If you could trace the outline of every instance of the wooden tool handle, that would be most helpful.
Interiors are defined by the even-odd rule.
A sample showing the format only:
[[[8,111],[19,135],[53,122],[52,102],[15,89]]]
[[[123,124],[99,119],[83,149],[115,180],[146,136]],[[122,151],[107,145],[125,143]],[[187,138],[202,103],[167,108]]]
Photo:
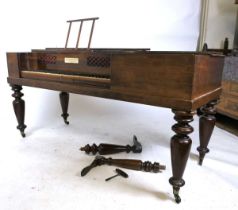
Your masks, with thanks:
[[[88,144],[83,147],[80,148],[81,151],[85,151],[87,154],[92,153],[94,156],[97,152],[101,155],[113,154],[121,152],[130,152],[131,148],[128,144],[128,146],[117,145],[109,144],[99,144],[98,146],[95,144],[91,145],[91,146]]]
[[[141,171],[159,173],[157,172],[161,172],[161,170],[165,170],[166,167],[164,165],[160,165],[158,162],[154,162],[153,164],[149,161],[142,162],[141,160],[127,159],[118,159],[106,158],[102,156],[96,156],[96,157],[92,163],[88,166],[84,168],[81,172],[81,176],[85,176],[92,168],[103,165],[111,165],[129,169]]]
[[[163,165],[158,164],[160,163],[154,162],[153,164],[149,161],[142,162],[141,160],[137,160],[121,159],[115,159],[109,158],[105,160],[105,163],[109,165],[112,165],[124,168],[141,171],[150,172],[158,173],[159,172],[162,170],[165,170],[166,167]]]
[[[127,153],[131,152],[136,153],[141,153],[142,149],[142,146],[140,142],[138,141],[136,136],[134,134],[133,139],[133,144],[132,146],[128,145],[123,146],[123,145],[108,144],[102,143],[97,146],[96,144],[92,144],[91,146],[88,144],[83,147],[80,148],[81,151],[86,151],[84,152],[88,154],[91,153],[94,155],[98,152],[101,155],[113,154],[123,152],[127,152]]]

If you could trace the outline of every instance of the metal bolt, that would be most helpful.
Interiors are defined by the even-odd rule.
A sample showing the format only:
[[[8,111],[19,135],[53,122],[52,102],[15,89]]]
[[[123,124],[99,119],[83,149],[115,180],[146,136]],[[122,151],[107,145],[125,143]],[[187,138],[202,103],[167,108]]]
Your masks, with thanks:
[[[104,180],[107,181],[108,181],[118,176],[121,176],[125,178],[128,178],[128,174],[121,170],[117,168],[116,170],[115,170],[117,174],[113,176],[106,179]]]

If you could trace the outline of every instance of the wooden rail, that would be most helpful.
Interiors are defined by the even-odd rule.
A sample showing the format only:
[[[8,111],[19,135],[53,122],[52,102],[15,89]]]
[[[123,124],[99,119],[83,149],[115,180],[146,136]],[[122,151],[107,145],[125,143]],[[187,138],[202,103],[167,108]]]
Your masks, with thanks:
[[[74,48],[78,49],[80,37],[83,25],[83,22],[86,21],[92,21],[91,29],[88,43],[88,47],[87,47],[89,50],[91,43],[92,38],[95,22],[95,21],[99,19],[99,17],[94,17],[92,18],[88,18],[72,20],[68,20],[69,26],[67,35],[66,39],[65,48],[67,48],[69,38],[71,30],[72,23],[76,22],[80,22],[80,25],[77,38],[76,47]]]

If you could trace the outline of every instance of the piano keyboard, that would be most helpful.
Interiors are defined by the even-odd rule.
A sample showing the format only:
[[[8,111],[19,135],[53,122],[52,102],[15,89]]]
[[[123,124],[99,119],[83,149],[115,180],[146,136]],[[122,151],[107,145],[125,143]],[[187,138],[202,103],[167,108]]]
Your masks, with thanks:
[[[59,81],[63,82],[78,83],[93,86],[109,88],[110,87],[111,79],[106,77],[99,76],[93,75],[77,75],[67,74],[53,73],[38,71],[34,71],[22,70],[21,72],[21,76],[22,78],[33,79],[41,79],[49,81]]]

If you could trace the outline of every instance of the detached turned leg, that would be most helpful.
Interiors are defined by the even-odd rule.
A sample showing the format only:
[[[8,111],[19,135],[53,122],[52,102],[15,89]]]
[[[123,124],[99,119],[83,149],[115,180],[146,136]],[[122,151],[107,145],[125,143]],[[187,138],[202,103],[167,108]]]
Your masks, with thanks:
[[[200,116],[199,125],[199,129],[200,145],[197,149],[199,153],[199,165],[202,165],[205,154],[209,152],[209,150],[207,147],[211,136],[214,128],[216,119],[215,116],[216,112],[216,108],[214,106],[217,104],[218,100],[213,100],[201,108],[201,112],[204,114]]]
[[[172,169],[173,175],[169,180],[170,183],[173,187],[173,192],[175,199],[176,203],[180,203],[181,201],[179,194],[180,187],[184,186],[185,182],[182,178],[186,165],[188,159],[191,146],[192,142],[188,135],[189,134],[193,132],[193,127],[192,127],[188,124],[193,121],[193,116],[195,112],[188,111],[184,111],[172,110],[175,115],[174,119],[178,122],[176,124],[172,126],[172,130],[176,133],[171,139],[171,153]]]
[[[65,124],[69,124],[68,120],[67,122],[68,115],[69,117],[68,110],[69,98],[69,94],[66,92],[61,92],[59,96],[60,96],[60,101],[62,109],[62,114],[61,116],[63,117]]]
[[[13,106],[14,110],[18,123],[17,129],[19,129],[21,133],[22,137],[25,137],[25,135],[24,131],[26,127],[25,123],[24,125],[25,106],[25,102],[20,98],[25,94],[21,93],[22,87],[18,85],[12,85],[12,90],[15,92],[11,95],[16,99],[13,102]]]

